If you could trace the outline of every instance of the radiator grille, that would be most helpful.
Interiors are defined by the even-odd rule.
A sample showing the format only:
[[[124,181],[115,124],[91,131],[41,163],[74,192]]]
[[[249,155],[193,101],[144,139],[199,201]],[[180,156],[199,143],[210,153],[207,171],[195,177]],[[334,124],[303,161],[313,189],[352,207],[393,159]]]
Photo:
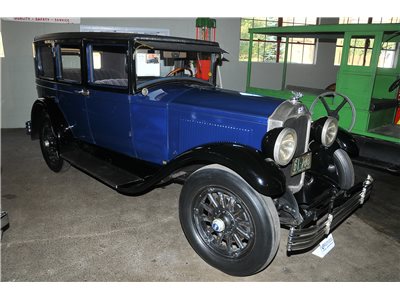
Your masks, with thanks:
[[[297,147],[294,156],[295,157],[299,156],[304,153],[307,152],[309,139],[310,122],[310,118],[307,114],[305,115],[301,115],[297,117],[290,118],[285,121],[282,127],[286,127],[294,129],[296,131],[298,139]],[[294,190],[298,190],[301,188],[304,178],[304,173],[299,174],[292,177],[290,175],[291,168],[292,164],[291,163],[283,169],[287,182],[288,186]]]

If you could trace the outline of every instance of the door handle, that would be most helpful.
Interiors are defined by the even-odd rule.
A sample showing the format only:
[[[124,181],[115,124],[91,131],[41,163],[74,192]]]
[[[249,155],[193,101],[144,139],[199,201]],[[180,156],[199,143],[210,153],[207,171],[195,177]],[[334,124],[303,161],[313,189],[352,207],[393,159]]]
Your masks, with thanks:
[[[84,96],[89,96],[90,94],[89,90],[85,89],[81,89],[83,90],[76,90],[73,92],[80,94]]]

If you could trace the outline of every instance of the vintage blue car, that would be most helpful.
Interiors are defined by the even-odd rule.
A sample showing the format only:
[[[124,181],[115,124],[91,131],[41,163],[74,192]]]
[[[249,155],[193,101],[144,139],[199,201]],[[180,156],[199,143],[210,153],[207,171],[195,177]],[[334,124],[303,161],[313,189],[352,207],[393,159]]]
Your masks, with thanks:
[[[299,93],[287,100],[259,96],[217,88],[217,75],[224,59],[224,52],[218,43],[181,38],[121,33],[93,33],[71,32],[47,34],[34,39],[34,59],[38,97],[32,106],[31,121],[27,121],[27,129],[33,139],[39,139],[44,159],[51,170],[58,172],[70,164],[123,194],[135,196],[171,182],[183,183],[179,205],[181,226],[191,246],[209,264],[231,275],[246,276],[262,271],[273,259],[279,246],[281,226],[289,230],[287,249],[288,253],[310,250],[358,207],[369,198],[373,180],[369,175],[363,182],[355,183],[353,166],[350,157],[359,155],[357,145],[350,134],[339,128],[336,118],[326,116],[312,123],[308,109],[301,102]]]

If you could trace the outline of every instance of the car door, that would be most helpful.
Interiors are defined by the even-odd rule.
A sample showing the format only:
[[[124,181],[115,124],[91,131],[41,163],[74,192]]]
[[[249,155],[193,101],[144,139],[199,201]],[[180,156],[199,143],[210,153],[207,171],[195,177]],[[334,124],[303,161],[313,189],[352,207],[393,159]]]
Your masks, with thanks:
[[[57,46],[57,67],[58,71],[57,78],[57,99],[60,108],[67,121],[74,136],[78,139],[86,142],[93,143],[93,139],[89,125],[85,98],[87,92],[84,84],[82,67],[83,63],[80,40],[56,44]]]
[[[128,42],[118,44],[105,42],[99,43],[94,43],[88,42],[86,46],[88,69],[88,95],[85,96],[89,123],[95,144],[114,151],[132,156],[132,136],[130,122],[131,116],[128,83],[128,66],[127,62],[128,58]]]
[[[379,32],[367,34],[364,32],[358,32],[346,32],[344,37],[341,64],[340,68],[337,74],[337,78],[336,91],[345,95],[350,98],[356,108],[356,121],[353,132],[363,134],[368,128],[368,124],[370,116],[369,110],[372,99],[375,77],[377,69],[382,38],[383,34]],[[349,107],[344,107],[341,113],[339,125],[348,129],[351,118],[351,111]]]

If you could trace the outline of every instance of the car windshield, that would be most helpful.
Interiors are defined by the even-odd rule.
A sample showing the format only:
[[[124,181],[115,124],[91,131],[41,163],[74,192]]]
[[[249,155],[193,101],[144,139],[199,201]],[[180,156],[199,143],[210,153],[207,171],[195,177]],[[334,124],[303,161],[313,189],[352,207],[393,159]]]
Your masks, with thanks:
[[[212,53],[188,51],[169,51],[149,49],[136,49],[134,56],[135,62],[137,86],[139,88],[166,78],[187,79],[191,79],[200,82],[215,84],[216,62],[220,55],[217,53]]]

